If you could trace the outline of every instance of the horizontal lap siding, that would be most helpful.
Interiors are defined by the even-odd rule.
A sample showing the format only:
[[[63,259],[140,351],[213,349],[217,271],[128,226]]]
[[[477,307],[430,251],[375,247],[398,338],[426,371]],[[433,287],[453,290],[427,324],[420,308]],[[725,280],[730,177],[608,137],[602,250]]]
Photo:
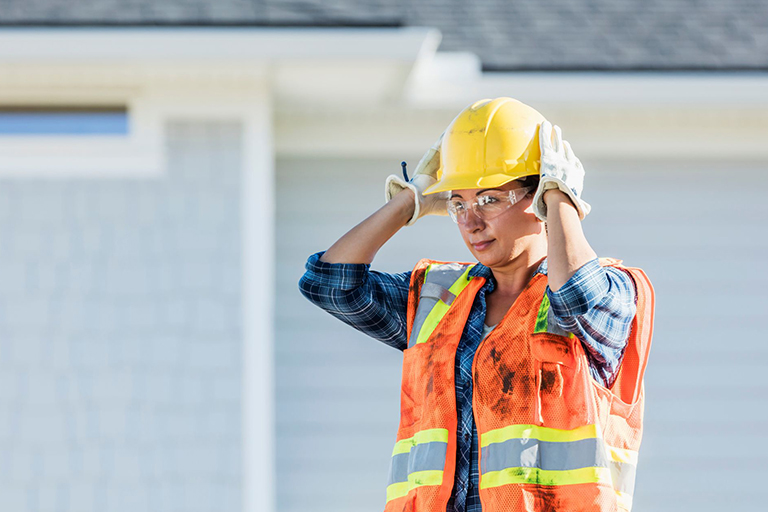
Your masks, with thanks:
[[[167,125],[168,174],[156,179],[0,179],[0,474],[0,508],[13,512],[49,510],[108,511],[166,510],[235,511],[241,510],[240,411],[241,382],[240,283],[240,126],[235,123],[200,123],[172,122]]]
[[[768,218],[768,205],[763,192],[768,186],[768,162],[747,164],[741,163],[650,162],[642,163],[596,162],[587,176],[586,196],[596,208],[585,224],[586,233],[598,253],[624,258],[626,264],[644,267],[654,285],[657,296],[656,329],[646,381],[646,431],[639,461],[635,503],[637,510],[672,511],[687,509],[701,512],[722,510],[726,494],[733,509],[751,509],[758,505],[756,490],[768,474],[762,460],[768,451],[768,415],[764,406],[768,385],[764,380],[768,369],[768,349],[762,333],[768,308],[765,223]],[[623,225],[630,226],[626,232],[611,235]]]

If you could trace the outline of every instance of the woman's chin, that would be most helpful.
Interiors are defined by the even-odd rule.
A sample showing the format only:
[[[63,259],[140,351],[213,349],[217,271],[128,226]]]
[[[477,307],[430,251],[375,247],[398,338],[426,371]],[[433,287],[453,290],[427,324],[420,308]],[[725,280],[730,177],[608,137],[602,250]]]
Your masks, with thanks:
[[[497,266],[503,260],[496,255],[490,254],[483,252],[472,252],[478,262],[482,264],[487,267],[491,268]]]

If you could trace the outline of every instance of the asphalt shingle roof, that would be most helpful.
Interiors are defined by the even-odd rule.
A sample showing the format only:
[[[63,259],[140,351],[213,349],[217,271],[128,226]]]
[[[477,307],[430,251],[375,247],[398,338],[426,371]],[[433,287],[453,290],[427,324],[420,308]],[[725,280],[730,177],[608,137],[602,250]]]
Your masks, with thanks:
[[[435,26],[443,32],[441,51],[471,51],[479,55],[486,70],[768,70],[768,0],[471,0],[364,0],[95,0],[75,2],[68,0],[0,0],[0,25],[160,25],[347,26],[365,27],[388,26]]]

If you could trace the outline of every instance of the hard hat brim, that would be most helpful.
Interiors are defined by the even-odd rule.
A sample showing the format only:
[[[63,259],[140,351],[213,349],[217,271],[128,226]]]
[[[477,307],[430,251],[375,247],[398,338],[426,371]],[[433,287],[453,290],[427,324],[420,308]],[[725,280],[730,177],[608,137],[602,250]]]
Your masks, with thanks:
[[[530,172],[517,175],[512,175],[504,173],[495,174],[477,177],[476,179],[468,179],[468,176],[464,175],[455,176],[451,179],[445,177],[433,185],[427,188],[422,194],[425,195],[436,193],[462,189],[485,189],[496,188],[516,179],[532,175],[538,175],[538,172]]]

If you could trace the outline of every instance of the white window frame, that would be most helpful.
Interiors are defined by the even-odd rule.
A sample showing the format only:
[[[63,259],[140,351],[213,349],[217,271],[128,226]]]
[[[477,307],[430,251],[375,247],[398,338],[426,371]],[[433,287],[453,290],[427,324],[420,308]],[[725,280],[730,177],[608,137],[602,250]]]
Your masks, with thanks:
[[[158,178],[165,174],[164,134],[160,112],[153,105],[151,97],[137,90],[101,89],[78,88],[69,92],[58,89],[42,89],[31,92],[22,92],[0,89],[0,105],[51,106],[62,106],[125,105],[128,118],[128,134],[106,134],[102,135],[82,134],[0,135],[0,177],[57,178],[85,177],[90,178]]]

